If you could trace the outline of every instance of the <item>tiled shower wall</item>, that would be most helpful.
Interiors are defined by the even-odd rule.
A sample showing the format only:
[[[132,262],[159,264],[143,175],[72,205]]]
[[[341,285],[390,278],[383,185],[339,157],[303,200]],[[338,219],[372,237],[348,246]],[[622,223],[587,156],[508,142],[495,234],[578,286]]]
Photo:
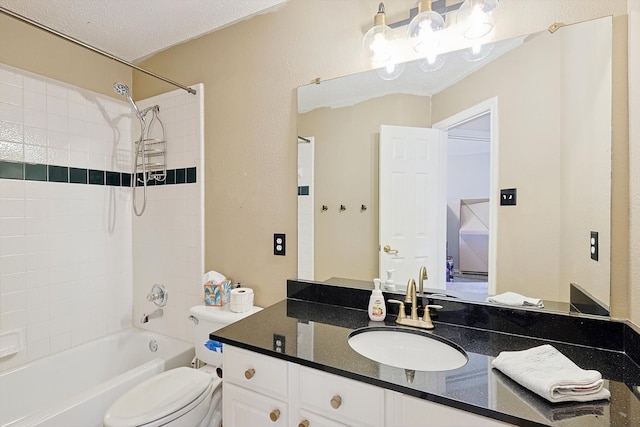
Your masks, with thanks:
[[[298,138],[298,278],[305,279],[314,280],[314,166],[314,148],[315,146],[314,137],[305,137],[305,139]]]
[[[132,226],[129,183],[130,159],[131,109],[127,103],[0,64],[0,333],[18,330],[25,347],[17,353],[0,359],[0,370],[15,366],[114,332],[131,325],[132,297]]]
[[[139,101],[140,109],[159,104],[160,110],[159,115],[166,129],[168,182],[152,181],[147,189],[147,207],[142,216],[133,219],[134,325],[188,341],[192,340],[193,323],[188,319],[190,307],[203,303],[203,289],[201,279],[204,267],[204,194],[203,149],[204,145],[203,98],[204,85],[190,86],[196,90],[196,96],[180,89]],[[152,313],[157,307],[145,298],[155,283],[163,284],[169,293],[168,301],[161,318],[152,319],[144,325],[140,324],[141,315]],[[141,209],[143,198],[143,189],[137,188],[136,203]],[[139,126],[133,124],[132,129],[134,139],[139,138]]]

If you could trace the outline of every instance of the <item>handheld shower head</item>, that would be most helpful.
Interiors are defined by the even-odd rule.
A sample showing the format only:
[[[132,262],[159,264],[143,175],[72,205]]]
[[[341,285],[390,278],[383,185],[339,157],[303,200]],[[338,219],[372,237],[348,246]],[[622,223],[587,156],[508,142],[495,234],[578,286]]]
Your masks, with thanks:
[[[130,92],[128,86],[122,83],[117,82],[115,83],[114,83],[113,87],[116,93],[122,96],[129,96]]]
[[[140,117],[140,111],[138,107],[135,103],[131,96],[130,91],[127,85],[124,84],[119,82],[116,82],[113,86],[114,89],[116,93],[122,96],[125,96],[128,100],[132,106],[137,116]]]

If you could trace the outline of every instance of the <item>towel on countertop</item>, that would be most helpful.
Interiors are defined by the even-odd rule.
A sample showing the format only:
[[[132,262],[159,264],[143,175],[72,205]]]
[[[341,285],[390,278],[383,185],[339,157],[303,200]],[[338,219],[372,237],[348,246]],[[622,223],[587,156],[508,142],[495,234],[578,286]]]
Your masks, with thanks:
[[[529,307],[544,308],[543,301],[540,299],[527,297],[517,293],[513,292],[507,292],[497,295],[488,297],[485,302],[488,302],[502,305],[513,306],[522,306]]]
[[[526,405],[541,418],[541,422],[547,424],[585,416],[596,417],[605,416],[610,402],[606,400],[601,400],[590,402],[573,402],[551,403],[526,389],[499,371],[495,369],[494,376],[498,388],[503,387],[505,390],[498,390],[499,393],[506,390],[514,394],[518,399]]]
[[[600,372],[593,370],[585,370],[579,367],[556,349],[547,344],[522,351],[503,351],[492,362],[492,366],[498,369],[521,385],[553,403],[572,401],[578,401],[583,402],[610,398],[610,392],[603,386],[603,380]]]

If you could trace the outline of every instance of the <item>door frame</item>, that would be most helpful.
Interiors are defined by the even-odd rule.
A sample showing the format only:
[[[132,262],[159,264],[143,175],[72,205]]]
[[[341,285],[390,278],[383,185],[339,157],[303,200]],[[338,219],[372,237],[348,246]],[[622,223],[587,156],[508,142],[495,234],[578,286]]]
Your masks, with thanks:
[[[490,213],[489,228],[489,251],[488,292],[491,296],[496,293],[497,249],[497,239],[498,223],[497,218],[499,202],[499,162],[498,101],[498,97],[493,97],[433,124],[432,128],[447,131],[451,128],[464,123],[481,115],[490,113],[490,192],[489,209]]]

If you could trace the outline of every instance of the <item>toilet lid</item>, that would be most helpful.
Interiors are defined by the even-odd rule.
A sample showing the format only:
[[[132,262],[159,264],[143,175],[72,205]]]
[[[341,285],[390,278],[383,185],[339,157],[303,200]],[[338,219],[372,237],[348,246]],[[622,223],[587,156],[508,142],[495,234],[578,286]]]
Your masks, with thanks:
[[[186,367],[179,367],[159,374],[139,384],[124,394],[110,407],[105,416],[105,425],[114,426],[134,426],[143,424],[159,419],[179,410],[198,398],[216,379],[210,375],[195,369]]]

